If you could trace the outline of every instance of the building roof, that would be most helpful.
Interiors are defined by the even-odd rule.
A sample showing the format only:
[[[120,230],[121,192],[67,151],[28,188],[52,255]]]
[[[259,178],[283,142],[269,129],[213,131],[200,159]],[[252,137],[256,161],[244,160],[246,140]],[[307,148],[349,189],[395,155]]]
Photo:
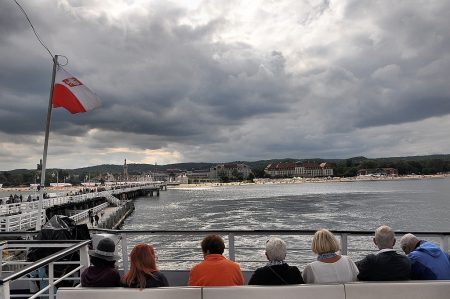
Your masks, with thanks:
[[[297,163],[295,162],[281,162],[277,163],[269,164],[266,168],[266,170],[272,171],[281,170],[294,170],[297,165]]]

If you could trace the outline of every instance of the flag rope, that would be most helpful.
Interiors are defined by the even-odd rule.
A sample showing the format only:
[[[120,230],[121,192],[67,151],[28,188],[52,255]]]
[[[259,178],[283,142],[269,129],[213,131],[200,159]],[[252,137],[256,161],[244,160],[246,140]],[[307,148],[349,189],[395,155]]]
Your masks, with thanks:
[[[25,10],[23,8],[17,1],[18,0],[14,0],[14,1],[18,6],[19,8],[25,16],[33,31],[36,37],[42,46],[45,48],[52,58],[53,61],[54,56],[45,44],[41,39],[39,35],[35,29]]]

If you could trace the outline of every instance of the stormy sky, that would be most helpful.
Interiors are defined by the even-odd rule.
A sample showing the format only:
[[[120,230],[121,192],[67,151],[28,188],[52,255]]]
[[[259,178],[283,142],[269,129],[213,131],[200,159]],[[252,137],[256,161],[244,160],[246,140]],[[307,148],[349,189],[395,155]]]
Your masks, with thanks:
[[[19,0],[40,36],[52,53],[67,56],[68,62],[65,68],[96,93],[102,101],[102,107],[86,113],[73,115],[61,108],[53,109],[47,167],[74,168],[99,164],[122,164],[125,157],[129,163],[219,162],[279,158],[347,158],[355,156],[380,157],[450,153],[450,17],[450,1],[389,0],[375,1],[348,0],[224,1],[40,0]],[[21,168],[34,169],[42,156],[52,65],[51,57],[38,42],[25,18],[13,0],[0,1],[0,171]]]

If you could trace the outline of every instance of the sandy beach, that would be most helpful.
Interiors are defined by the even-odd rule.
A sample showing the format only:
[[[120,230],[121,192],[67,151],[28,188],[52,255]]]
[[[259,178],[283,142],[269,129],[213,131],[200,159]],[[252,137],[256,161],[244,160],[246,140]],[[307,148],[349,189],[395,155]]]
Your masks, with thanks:
[[[380,181],[403,180],[412,180],[435,179],[441,179],[449,177],[450,175],[446,174],[442,174],[438,175],[419,175],[397,176],[383,176],[379,177],[369,176],[347,177],[318,178],[303,178],[299,177],[289,178],[282,178],[276,179],[272,178],[265,178],[253,179],[254,183],[248,182],[231,182],[227,183],[211,182],[200,183],[190,184],[183,184],[171,186],[168,187],[173,189],[180,188],[198,188],[213,187],[236,186],[240,186],[260,184],[291,184],[314,183],[331,183],[348,182],[371,181]]]
[[[236,186],[240,186],[260,184],[291,184],[314,183],[330,183],[368,181],[380,181],[403,180],[435,179],[450,178],[450,174],[440,174],[438,175],[420,175],[398,176],[385,176],[377,177],[369,176],[347,177],[316,178],[303,178],[299,177],[289,178],[281,178],[277,179],[273,178],[258,178],[253,180],[253,182],[231,182],[227,183],[211,182],[188,184],[173,185],[168,187],[172,189],[181,188],[196,188],[215,187]],[[68,192],[72,191],[74,192],[87,187],[81,186],[72,186],[68,187],[46,187],[44,191],[48,193],[55,192]],[[33,192],[35,189],[28,187],[9,187],[7,188],[0,188],[0,191],[5,192],[11,192],[12,194],[20,192]]]

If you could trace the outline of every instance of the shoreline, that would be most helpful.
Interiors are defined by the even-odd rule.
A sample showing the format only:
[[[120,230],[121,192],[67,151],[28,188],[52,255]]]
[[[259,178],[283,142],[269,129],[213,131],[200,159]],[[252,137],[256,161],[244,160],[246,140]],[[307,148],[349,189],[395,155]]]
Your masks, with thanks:
[[[181,184],[167,187],[171,189],[189,189],[215,187],[240,186],[253,185],[259,185],[274,184],[272,185],[291,184],[316,183],[337,183],[356,182],[379,181],[389,181],[412,180],[440,179],[444,179],[450,177],[448,174],[442,174],[440,175],[414,175],[390,177],[344,177],[322,178],[303,178],[299,177],[274,179],[270,178],[254,179],[254,183],[248,182],[231,182],[227,183],[211,182],[188,184]]]
[[[212,187],[242,186],[251,185],[280,184],[292,184],[315,183],[332,183],[349,182],[372,181],[383,181],[406,180],[442,179],[449,178],[450,174],[441,174],[437,175],[413,175],[389,177],[343,177],[321,178],[304,178],[300,177],[288,178],[259,178],[254,179],[254,182],[231,182],[227,183],[213,182],[209,182],[189,184],[169,185],[168,188],[173,189],[203,188]],[[45,192],[64,192],[77,191],[84,186],[72,186],[70,187],[49,187],[45,188]],[[36,190],[29,187],[9,187],[5,188],[0,188],[0,192],[31,192]]]

